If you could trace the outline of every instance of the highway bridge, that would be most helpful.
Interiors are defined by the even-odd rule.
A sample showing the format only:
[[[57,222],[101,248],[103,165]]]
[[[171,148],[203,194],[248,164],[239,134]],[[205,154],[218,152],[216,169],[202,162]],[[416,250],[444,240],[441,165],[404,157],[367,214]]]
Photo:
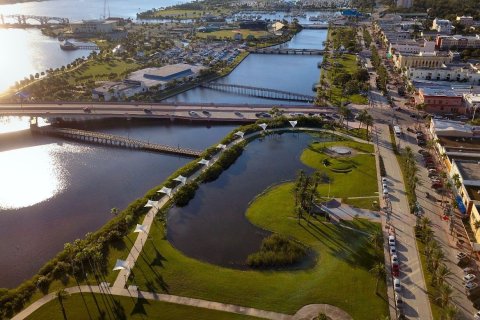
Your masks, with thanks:
[[[314,96],[296,93],[274,89],[258,87],[242,85],[232,84],[227,84],[215,82],[210,82],[208,83],[204,83],[200,86],[207,88],[237,94],[276,100],[293,101],[312,103],[315,99]]]
[[[18,24],[23,25],[27,25],[29,21],[33,20],[39,22],[41,26],[42,25],[46,25],[52,22],[54,22],[60,24],[69,24],[69,19],[67,18],[58,17],[40,16],[35,15],[15,14],[11,14],[9,15],[0,15],[0,20],[2,24],[5,24],[5,18],[14,19]]]
[[[252,122],[258,120],[257,113],[262,112],[268,112],[274,106],[284,109],[287,113],[330,112],[333,110],[328,107],[319,108],[312,105],[287,105],[281,104],[263,105],[241,104],[213,104],[215,103],[195,104],[179,103],[175,104],[169,103],[121,103],[117,102],[113,103],[106,102],[102,103],[80,102],[55,102],[53,103],[30,103],[26,104],[6,103],[0,104],[0,116],[18,116],[39,117],[53,119],[88,119],[121,118],[127,119],[136,118],[167,119],[173,121],[177,119],[193,121],[232,122]]]
[[[269,47],[265,47],[267,48],[262,48],[252,49],[248,50],[252,53],[263,54],[280,54],[301,55],[323,55],[325,52],[325,50],[319,49],[299,49],[291,48]]]

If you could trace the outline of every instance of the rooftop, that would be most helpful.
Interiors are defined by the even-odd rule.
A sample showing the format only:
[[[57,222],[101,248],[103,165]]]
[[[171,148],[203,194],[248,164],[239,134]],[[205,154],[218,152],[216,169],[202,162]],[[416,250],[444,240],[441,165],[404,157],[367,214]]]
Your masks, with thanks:
[[[479,181],[480,183],[480,161],[470,160],[466,160],[454,159],[455,163],[464,181],[465,180],[470,180]]]
[[[462,99],[462,94],[452,89],[444,88],[425,87],[420,89],[420,93],[425,96],[447,97],[461,97]]]
[[[466,189],[470,198],[471,199],[476,201],[480,201],[480,187],[476,186],[465,186]]]
[[[480,144],[480,127],[468,125],[458,121],[432,119],[433,127],[437,136],[441,136],[441,144],[452,147],[459,147],[463,146],[467,147],[478,147]],[[469,140],[471,143],[469,146]]]

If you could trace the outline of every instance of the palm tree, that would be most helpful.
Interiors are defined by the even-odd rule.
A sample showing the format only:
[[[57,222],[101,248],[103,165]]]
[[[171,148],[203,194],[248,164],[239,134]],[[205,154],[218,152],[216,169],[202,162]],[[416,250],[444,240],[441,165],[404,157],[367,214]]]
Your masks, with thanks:
[[[444,284],[445,280],[450,277],[453,273],[451,271],[446,265],[442,263],[439,267],[439,268],[436,269],[435,274],[436,281],[440,287]]]
[[[110,212],[115,216],[117,215],[119,211],[118,212],[118,208],[114,207],[113,207]]]
[[[458,309],[454,304],[450,303],[446,306],[445,305],[444,311],[445,319],[448,320],[452,320],[456,319],[456,316],[458,312]]]
[[[440,303],[442,307],[443,307],[447,306],[450,302],[453,294],[453,290],[450,285],[446,284],[443,284],[439,289],[438,294],[436,300],[438,300]]]
[[[458,189],[461,187],[461,182],[460,177],[458,173],[457,173],[453,175],[452,174],[452,179],[454,182],[455,187]]]
[[[57,291],[55,295],[59,302],[62,310],[62,312],[64,319],[68,319],[67,318],[66,312],[64,307],[63,302],[69,295],[69,294],[66,290],[62,289],[58,291]]]
[[[420,219],[420,225],[422,229],[425,229],[431,226],[431,220],[427,217],[425,216]]]
[[[375,231],[371,233],[368,237],[369,243],[370,241],[373,245],[375,249],[380,249],[384,241],[383,235],[381,231],[379,230],[375,230]]]
[[[367,135],[367,140],[369,140],[369,127],[373,126],[373,117],[369,114],[367,114],[364,120],[364,124],[366,125]]]
[[[375,276],[376,280],[375,294],[376,292],[377,294],[379,280],[386,277],[385,265],[383,263],[379,262],[377,262],[370,270],[371,273]]]
[[[445,256],[443,252],[440,248],[438,248],[433,251],[430,259],[431,263],[431,268],[432,270],[436,270],[438,267],[440,263],[440,262],[444,260]]]

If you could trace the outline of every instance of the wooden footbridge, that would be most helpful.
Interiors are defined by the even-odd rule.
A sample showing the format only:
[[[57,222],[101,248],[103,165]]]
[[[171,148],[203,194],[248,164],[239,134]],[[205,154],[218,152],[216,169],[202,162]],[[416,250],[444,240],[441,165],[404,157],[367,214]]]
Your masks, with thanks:
[[[96,144],[134,149],[138,149],[147,151],[191,157],[198,157],[203,152],[186,148],[177,147],[147,142],[135,139],[118,136],[110,134],[67,128],[58,128],[49,126],[45,127],[40,127],[32,126],[32,131],[36,133],[62,137],[67,139],[78,140],[84,142]]]
[[[250,96],[268,99],[305,102],[311,103],[315,100],[314,96],[273,89],[241,85],[232,84],[228,84],[213,82],[208,83],[204,83],[200,86],[207,88],[221,91]]]

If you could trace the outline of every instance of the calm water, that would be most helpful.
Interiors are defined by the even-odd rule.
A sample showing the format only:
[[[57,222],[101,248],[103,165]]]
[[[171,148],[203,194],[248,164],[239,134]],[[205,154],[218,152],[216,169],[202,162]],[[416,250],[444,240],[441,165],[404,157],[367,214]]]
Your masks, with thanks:
[[[300,156],[303,150],[314,140],[321,140],[308,134],[298,133],[288,133],[281,135],[269,136],[264,139],[251,142],[243,153],[232,166],[215,181],[207,184],[202,184],[198,190],[193,200],[184,208],[174,208],[169,212],[168,221],[168,238],[173,245],[189,256],[212,263],[232,267],[243,267],[248,255],[258,250],[261,242],[267,232],[253,225],[246,219],[245,214],[250,202],[260,193],[270,186],[286,180],[293,180],[300,169],[310,172],[312,170],[301,163]],[[324,137],[321,141],[327,141],[330,137]]]
[[[317,63],[322,61],[323,56],[277,55],[250,54],[232,73],[224,78],[218,80],[218,82],[223,83],[253,86],[281,90],[310,95],[314,95],[311,86],[319,80],[320,71],[317,67]],[[202,102],[207,103],[213,101],[223,103],[248,103],[271,104],[279,103],[288,104],[302,104],[298,102],[292,102],[273,100],[239,95],[203,88],[196,88],[168,99],[166,101],[179,102]],[[324,46],[322,42],[326,40],[327,30],[303,30],[292,39],[287,45],[294,48],[317,49],[322,49]]]
[[[82,237],[88,232],[95,231],[111,218],[110,209],[114,207],[122,208],[149,189],[159,184],[174,171],[189,161],[185,158],[137,151],[86,145],[49,137],[31,136],[29,131],[0,134],[0,175],[2,179],[0,186],[0,251],[4,258],[0,260],[0,287],[13,287],[34,274],[49,259],[62,249],[64,243]],[[158,122],[143,123],[125,122],[115,125],[89,125],[89,128],[109,132],[120,135],[131,136],[161,143],[185,146],[197,149],[202,149],[215,143],[234,127],[225,125],[208,128],[202,125],[172,125],[168,122]]]

